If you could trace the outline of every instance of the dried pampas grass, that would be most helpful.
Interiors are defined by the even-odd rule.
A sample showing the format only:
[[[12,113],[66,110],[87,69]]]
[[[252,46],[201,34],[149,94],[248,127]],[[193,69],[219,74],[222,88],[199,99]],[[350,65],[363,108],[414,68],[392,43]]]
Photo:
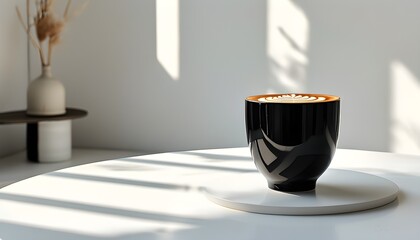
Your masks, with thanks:
[[[78,12],[76,10],[74,14],[70,15],[71,0],[68,0],[62,18],[58,18],[53,9],[56,0],[33,0],[35,4],[36,15],[32,17],[30,13],[30,0],[26,0],[26,12],[29,23],[26,25],[20,10],[17,6],[16,8],[17,14],[20,21],[29,37],[31,42],[38,51],[41,59],[42,66],[47,66],[51,65],[51,60],[53,48],[55,46],[60,42],[62,32],[66,23],[70,20],[71,16],[74,16],[82,11],[87,6],[87,1]],[[44,55],[44,50],[43,46],[45,41],[47,45],[47,59]],[[36,35],[36,40],[30,29],[33,25],[35,27]],[[31,22],[32,18],[34,22]]]

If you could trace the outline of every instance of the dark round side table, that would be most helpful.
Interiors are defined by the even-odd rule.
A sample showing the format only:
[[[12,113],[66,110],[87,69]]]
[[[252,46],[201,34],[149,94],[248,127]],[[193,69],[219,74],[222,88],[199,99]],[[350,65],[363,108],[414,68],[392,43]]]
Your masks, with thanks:
[[[0,124],[16,124],[25,123],[27,124],[26,133],[26,138],[27,156],[28,160],[35,162],[55,162],[69,160],[71,156],[72,139],[71,138],[71,120],[81,118],[87,116],[87,111],[80,109],[70,108],[66,108],[66,114],[55,116],[35,116],[27,115],[25,110],[0,113]]]

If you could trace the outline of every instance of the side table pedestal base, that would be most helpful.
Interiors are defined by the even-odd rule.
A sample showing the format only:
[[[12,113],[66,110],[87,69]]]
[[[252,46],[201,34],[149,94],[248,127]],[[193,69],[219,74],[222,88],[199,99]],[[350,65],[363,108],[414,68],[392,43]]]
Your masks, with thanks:
[[[65,161],[71,159],[72,140],[71,135],[71,120],[61,120],[57,121],[49,121],[33,123],[27,123],[27,156],[28,160],[35,162],[56,162]]]

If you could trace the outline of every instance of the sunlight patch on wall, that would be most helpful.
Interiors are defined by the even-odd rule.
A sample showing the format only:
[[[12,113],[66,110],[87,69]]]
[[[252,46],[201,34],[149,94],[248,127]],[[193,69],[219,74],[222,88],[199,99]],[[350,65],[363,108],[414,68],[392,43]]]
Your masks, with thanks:
[[[156,0],[156,24],[157,58],[160,63],[175,82],[179,79],[179,71],[180,66],[179,61],[179,49],[180,45],[179,43],[180,39],[179,26],[179,0]]]
[[[391,128],[390,130],[391,138],[390,150],[393,152],[411,154],[420,154],[420,113],[419,109],[420,99],[420,83],[418,78],[400,61],[393,61],[390,66],[391,74]]]
[[[305,13],[290,0],[279,1],[277,0],[268,0],[267,5],[267,53],[270,63],[270,82],[278,86],[270,86],[270,88],[282,87],[291,92],[302,92],[305,90],[306,68],[308,61],[306,53],[308,45],[309,23]]]

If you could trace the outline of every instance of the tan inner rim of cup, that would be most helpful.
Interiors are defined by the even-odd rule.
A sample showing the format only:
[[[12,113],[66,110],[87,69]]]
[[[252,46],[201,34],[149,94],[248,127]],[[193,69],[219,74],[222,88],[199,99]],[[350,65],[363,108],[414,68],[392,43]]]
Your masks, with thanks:
[[[266,94],[250,96],[246,98],[246,101],[258,102],[263,103],[262,101],[259,101],[260,98],[274,97],[286,95],[293,95],[291,94],[305,96],[314,97],[318,98],[319,97],[323,97],[326,99],[325,100],[313,102],[309,101],[304,103],[319,103],[328,102],[339,101],[340,97],[332,95],[324,94],[316,94],[298,93],[282,93],[278,94]],[[276,103],[285,104],[302,104],[303,102],[302,101],[298,102],[276,102],[272,101],[274,102],[268,102],[269,103],[278,104]],[[264,103],[268,103],[266,102],[264,102]]]

